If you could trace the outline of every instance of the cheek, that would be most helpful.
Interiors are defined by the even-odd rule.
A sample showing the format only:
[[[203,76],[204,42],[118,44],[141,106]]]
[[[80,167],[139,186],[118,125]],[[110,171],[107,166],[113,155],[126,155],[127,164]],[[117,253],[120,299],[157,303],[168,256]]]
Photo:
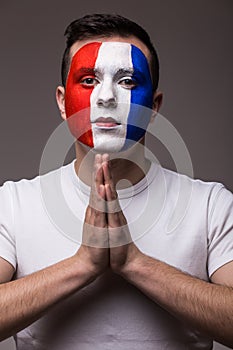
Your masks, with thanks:
[[[128,118],[127,127],[127,142],[135,141],[139,141],[145,134],[147,128],[151,117],[151,110],[153,98],[152,90],[150,84],[147,86],[142,86],[131,91],[131,103],[130,110]]]
[[[71,132],[75,138],[82,142],[90,147],[93,147],[93,139],[90,120],[90,100],[91,94],[93,89],[85,89],[77,85],[72,85],[71,83],[67,82],[65,105],[68,124]]]
[[[131,103],[137,104],[151,109],[152,108],[153,100],[153,94],[152,87],[150,83],[149,83],[142,86],[140,86],[133,90],[132,91],[131,99]]]
[[[92,88],[85,89],[80,85],[75,82],[75,76],[78,80],[77,75],[80,69],[84,66],[93,69],[95,65],[96,60],[101,43],[91,43],[81,48],[74,56],[71,63],[70,71],[67,78],[65,101],[65,106],[67,119],[70,130],[74,137],[83,143],[93,148],[93,139],[91,126],[90,119],[90,99],[92,92]]]
[[[135,79],[140,82],[138,86],[131,90],[131,106],[128,119],[127,134],[127,141],[130,142],[131,140],[136,141],[140,140],[144,135],[148,126],[150,120],[151,114],[151,110],[153,102],[153,88],[151,79],[150,74],[149,66],[146,58],[139,49],[133,46],[132,49],[132,63],[135,70]],[[142,71],[144,76],[143,82],[140,77],[141,76],[137,76],[137,71]]]

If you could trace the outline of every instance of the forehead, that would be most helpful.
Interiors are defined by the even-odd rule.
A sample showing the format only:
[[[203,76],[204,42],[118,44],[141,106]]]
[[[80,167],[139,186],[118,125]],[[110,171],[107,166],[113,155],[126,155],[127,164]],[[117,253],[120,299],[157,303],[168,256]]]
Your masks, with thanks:
[[[109,74],[119,74],[120,72],[126,74],[126,72],[134,73],[139,71],[143,74],[148,73],[148,69],[149,67],[147,59],[141,50],[137,47],[131,44],[123,42],[92,42],[86,44],[79,49],[73,56],[70,68],[71,72],[78,72],[87,73],[91,74],[91,70],[96,72]]]
[[[105,43],[117,42],[122,43],[131,44],[135,46],[140,49],[147,59],[149,62],[150,60],[150,54],[149,50],[146,45],[137,38],[133,36],[125,38],[117,36],[112,36],[114,37],[97,37],[86,40],[83,40],[75,42],[71,47],[70,52],[70,56],[72,60],[73,57],[78,51],[80,49],[87,44],[97,42]]]

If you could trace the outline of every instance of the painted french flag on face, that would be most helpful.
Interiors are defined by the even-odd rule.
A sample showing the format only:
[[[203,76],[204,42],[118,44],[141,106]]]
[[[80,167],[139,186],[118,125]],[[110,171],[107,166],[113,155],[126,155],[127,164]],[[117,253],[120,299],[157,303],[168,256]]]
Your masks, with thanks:
[[[66,113],[71,131],[76,138],[83,143],[98,150],[108,152],[117,152],[128,148],[133,141],[138,141],[144,134],[150,119],[150,113],[142,113],[140,106],[152,108],[153,90],[150,72],[148,62],[145,56],[140,49],[133,45],[123,42],[93,42],[82,47],[73,57],[67,79],[65,101]]]

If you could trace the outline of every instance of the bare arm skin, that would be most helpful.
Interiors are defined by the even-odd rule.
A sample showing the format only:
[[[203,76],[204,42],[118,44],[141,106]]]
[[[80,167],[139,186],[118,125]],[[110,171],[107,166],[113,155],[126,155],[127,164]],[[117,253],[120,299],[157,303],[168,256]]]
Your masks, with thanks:
[[[162,262],[139,253],[125,266],[118,271],[122,276],[137,287],[144,293],[172,314],[182,321],[186,322],[195,328],[208,335],[213,339],[229,347],[233,348],[233,287],[210,283],[200,280],[182,272]],[[233,267],[231,263],[231,275]]]
[[[104,272],[109,263],[109,256],[108,249],[98,247],[103,246],[102,242],[106,242],[107,233],[106,224],[106,216],[104,210],[105,203],[101,200],[103,176],[102,169],[100,169],[98,157],[95,162],[95,169],[90,199],[90,204],[86,211],[85,221],[83,227],[83,243],[75,255],[58,263],[15,281],[10,281],[14,272],[14,268],[6,261],[0,258],[0,298],[0,341],[18,332],[39,318],[53,306],[91,282],[97,277]]]
[[[109,235],[110,249],[110,263],[112,270],[120,275],[138,288],[146,295],[180,320],[199,330],[219,342],[233,348],[233,262],[226,265],[219,269],[212,277],[212,284],[189,275],[163,262],[147,256],[140,251],[133,242],[124,244],[128,239],[130,233],[127,228],[127,222],[120,208],[110,170],[107,163],[103,164],[106,191],[108,204],[111,209],[108,214]],[[113,205],[116,210],[115,214],[111,213]]]
[[[82,260],[80,260],[78,256],[74,256],[49,267],[15,281],[8,282],[0,285],[0,341],[16,333],[38,319],[55,304],[67,297],[93,280],[92,274],[87,270],[85,265]]]

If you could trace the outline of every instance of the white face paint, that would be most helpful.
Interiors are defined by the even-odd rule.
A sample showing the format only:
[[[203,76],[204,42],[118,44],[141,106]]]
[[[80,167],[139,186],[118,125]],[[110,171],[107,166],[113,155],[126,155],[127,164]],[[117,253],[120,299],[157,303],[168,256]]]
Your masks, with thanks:
[[[133,68],[131,57],[131,45],[127,43],[117,42],[103,42],[100,48],[95,66],[95,72],[98,83],[93,90],[91,97],[91,110],[90,119],[92,126],[94,148],[99,151],[104,152],[119,152],[123,147],[126,139],[127,127],[127,119],[130,111],[131,95],[132,82]]]

